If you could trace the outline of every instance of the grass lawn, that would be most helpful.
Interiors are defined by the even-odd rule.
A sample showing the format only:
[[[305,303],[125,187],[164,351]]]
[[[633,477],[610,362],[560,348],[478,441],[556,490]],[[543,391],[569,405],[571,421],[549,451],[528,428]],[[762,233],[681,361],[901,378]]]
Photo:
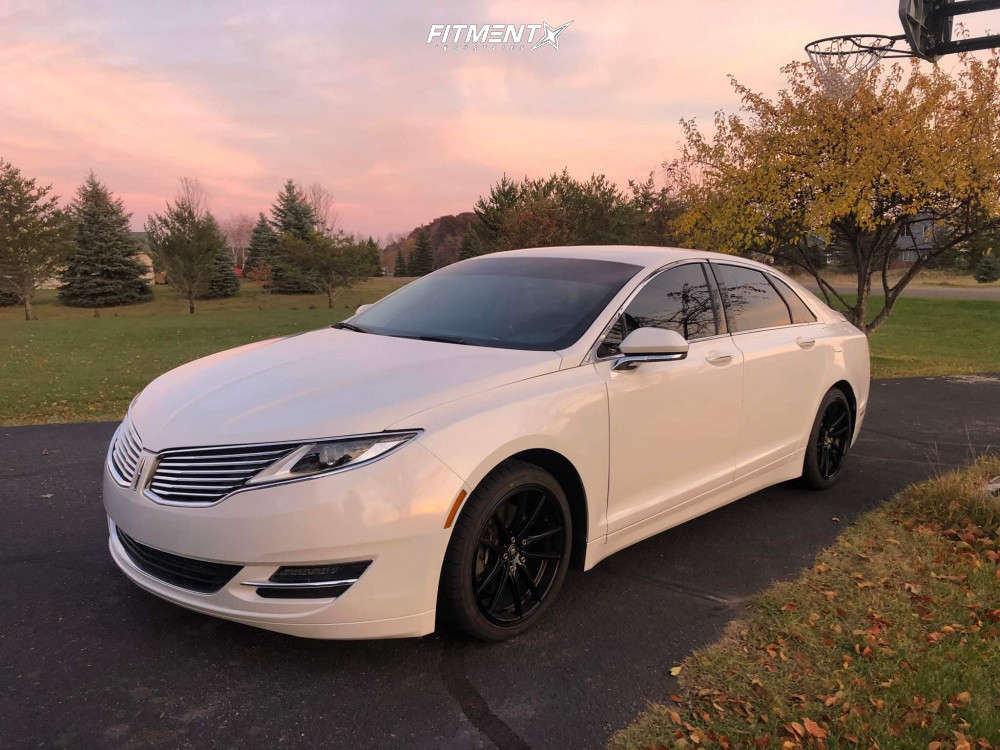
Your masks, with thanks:
[[[935,299],[902,297],[897,302],[890,317],[871,338],[872,377],[897,377],[1000,372],[1000,303],[988,300]],[[882,297],[872,297],[870,303],[872,317],[882,308]]]
[[[270,295],[248,282],[236,298],[198,301],[195,315],[187,314],[187,303],[169,287],[156,287],[154,301],[132,306],[95,310],[58,305],[54,291],[40,291],[33,305],[38,320],[25,322],[20,306],[0,308],[0,350],[6,354],[0,362],[0,424],[119,419],[133,396],[156,375],[191,359],[248,342],[328,325],[350,315],[359,303],[372,302],[409,280],[377,277],[342,293],[339,306],[329,311],[322,295]],[[874,377],[1000,372],[1000,303],[991,301],[903,298],[898,302],[890,320],[872,338]],[[880,298],[872,298],[872,307],[878,309]]]
[[[732,624],[721,641],[692,655],[679,668],[680,695],[671,695],[671,706],[654,705],[610,741],[613,748],[925,748],[929,750],[998,748],[1000,730],[1000,500],[986,495],[987,478],[1000,474],[1000,456],[992,456],[966,469],[908,488],[880,508],[860,518],[795,581],[773,585],[753,601],[746,619]]]
[[[132,397],[154,377],[191,359],[246,343],[289,333],[318,328],[348,317],[359,304],[373,301],[398,287],[408,279],[374,278],[340,294],[340,306],[328,310],[325,295],[273,295],[262,292],[255,284],[244,284],[239,296],[230,299],[197,301],[195,315],[187,314],[187,303],[169,287],[156,287],[154,300],[145,304],[98,310],[67,307],[57,304],[55,291],[40,291],[33,305],[38,321],[25,322],[21,307],[0,308],[0,350],[6,354],[0,362],[0,425],[120,419]]]

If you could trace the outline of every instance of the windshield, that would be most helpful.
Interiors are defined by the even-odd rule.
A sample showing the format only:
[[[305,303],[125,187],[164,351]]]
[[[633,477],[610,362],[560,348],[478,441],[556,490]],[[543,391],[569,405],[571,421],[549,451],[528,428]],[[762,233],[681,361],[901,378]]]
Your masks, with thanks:
[[[370,333],[512,349],[555,350],[566,348],[578,339],[626,282],[640,270],[641,266],[609,261],[521,256],[517,257],[484,257],[452,265],[411,283],[352,318],[343,327]]]

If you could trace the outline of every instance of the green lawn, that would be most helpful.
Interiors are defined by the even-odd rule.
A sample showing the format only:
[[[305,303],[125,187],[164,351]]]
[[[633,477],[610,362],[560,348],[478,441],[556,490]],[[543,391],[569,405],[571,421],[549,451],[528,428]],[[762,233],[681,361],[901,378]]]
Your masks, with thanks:
[[[681,687],[667,705],[653,705],[609,743],[617,750],[688,748],[905,748],[943,750],[995,749],[1000,738],[1000,500],[986,494],[987,479],[1000,474],[1000,455],[981,459],[970,468],[915,485],[853,524],[794,581],[775,584],[754,599],[744,620],[732,623],[720,641],[691,655],[682,665],[663,664],[663,671],[676,674]]]
[[[1000,372],[1000,302],[985,300],[968,300],[903,297],[896,303],[890,319],[871,337],[872,377],[897,377]],[[876,314],[882,307],[882,297],[871,297],[870,315]]]
[[[408,280],[377,277],[340,294],[340,306],[328,310],[324,295],[270,295],[247,283],[237,298],[198,301],[195,315],[187,314],[187,303],[167,287],[157,287],[153,302],[98,311],[57,305],[54,292],[40,291],[33,308],[39,320],[26,322],[20,307],[0,308],[0,350],[7,354],[0,363],[0,424],[18,424],[120,419],[132,397],[154,377],[186,361],[231,347],[279,335],[322,327],[347,317],[361,303],[374,301]]]
[[[270,295],[247,283],[237,298],[198,301],[196,315],[187,314],[186,302],[167,287],[157,287],[153,302],[97,311],[58,305],[54,291],[41,291],[33,304],[37,320],[26,323],[20,307],[0,308],[0,350],[6,355],[0,363],[0,424],[119,419],[133,395],[158,374],[196,357],[256,340],[324,326],[348,316],[360,303],[371,302],[409,280],[379,277],[342,293],[339,306],[330,311],[321,295]],[[890,319],[872,339],[874,377],[1000,372],[1000,303],[990,301],[902,298]]]

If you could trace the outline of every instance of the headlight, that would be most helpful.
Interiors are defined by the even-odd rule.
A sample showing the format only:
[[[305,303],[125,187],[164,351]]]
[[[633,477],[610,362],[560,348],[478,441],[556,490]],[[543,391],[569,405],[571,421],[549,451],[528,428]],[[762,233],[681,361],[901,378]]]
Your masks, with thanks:
[[[419,431],[391,432],[303,444],[253,476],[246,484],[251,485],[275,482],[318,475],[372,462],[394,450],[417,435]]]

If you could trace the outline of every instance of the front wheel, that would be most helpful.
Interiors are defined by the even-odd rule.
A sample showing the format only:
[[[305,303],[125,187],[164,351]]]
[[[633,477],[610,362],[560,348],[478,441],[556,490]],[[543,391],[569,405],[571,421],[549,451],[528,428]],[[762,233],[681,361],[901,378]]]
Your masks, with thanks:
[[[842,473],[850,447],[853,433],[853,420],[849,400],[839,388],[833,388],[825,396],[821,403],[810,434],[805,456],[803,470],[803,478],[807,485],[814,489],[826,489],[834,485]]]
[[[533,625],[552,602],[562,585],[568,568],[572,543],[572,524],[568,502],[560,485],[551,475],[536,466],[518,461],[510,461],[490,473],[470,496],[456,524],[444,561],[441,582],[441,603],[447,615],[468,634],[484,640],[498,641],[515,636]]]

